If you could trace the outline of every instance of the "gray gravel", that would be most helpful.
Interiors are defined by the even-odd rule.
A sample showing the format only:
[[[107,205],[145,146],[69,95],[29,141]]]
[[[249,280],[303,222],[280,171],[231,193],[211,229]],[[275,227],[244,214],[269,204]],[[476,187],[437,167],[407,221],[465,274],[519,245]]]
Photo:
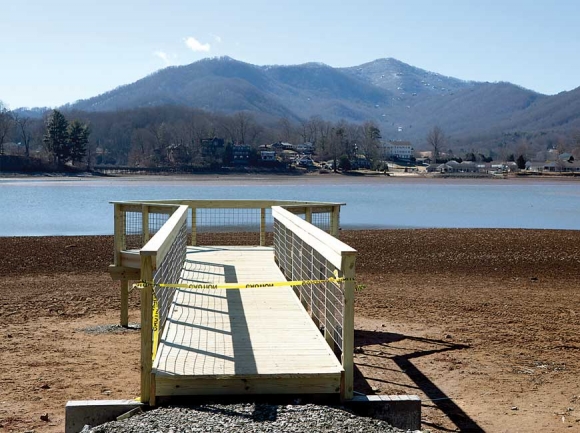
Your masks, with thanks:
[[[305,405],[232,404],[234,405],[205,405],[190,407],[175,407],[155,409],[122,421],[110,422],[86,431],[94,433],[131,433],[152,432],[159,433],[202,432],[238,432],[242,433],[271,432],[291,432],[295,433],[334,432],[338,433],[347,432],[367,433],[382,432],[405,432],[391,426],[384,421],[358,416],[342,408],[309,404]]]
[[[118,324],[111,324],[97,325],[84,328],[78,330],[89,334],[96,334],[119,333],[125,333],[140,330],[140,324],[136,323],[129,323],[127,327],[123,327]]]

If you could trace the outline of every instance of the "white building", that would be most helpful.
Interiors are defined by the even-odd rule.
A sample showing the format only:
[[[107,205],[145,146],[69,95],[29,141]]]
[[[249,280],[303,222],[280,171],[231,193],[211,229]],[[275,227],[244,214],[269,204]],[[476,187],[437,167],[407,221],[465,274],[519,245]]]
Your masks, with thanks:
[[[302,154],[313,154],[314,152],[314,146],[311,142],[307,142],[305,143],[296,145],[295,147],[296,151],[297,151]]]
[[[409,141],[391,141],[385,144],[385,156],[388,158],[411,159],[414,154],[414,149]]]
[[[264,161],[276,161],[276,152],[274,151],[261,151],[261,160]]]

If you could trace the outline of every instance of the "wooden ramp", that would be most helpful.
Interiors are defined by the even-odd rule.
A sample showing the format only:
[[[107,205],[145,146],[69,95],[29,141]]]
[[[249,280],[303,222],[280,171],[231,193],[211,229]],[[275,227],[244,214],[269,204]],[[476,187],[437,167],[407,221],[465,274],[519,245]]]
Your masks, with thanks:
[[[242,394],[295,394],[340,393],[343,368],[291,288],[285,286],[271,288],[177,290],[165,327],[153,365],[152,393],[156,396]],[[189,247],[182,277],[183,283],[254,283],[286,280],[274,262],[273,248],[264,247]]]

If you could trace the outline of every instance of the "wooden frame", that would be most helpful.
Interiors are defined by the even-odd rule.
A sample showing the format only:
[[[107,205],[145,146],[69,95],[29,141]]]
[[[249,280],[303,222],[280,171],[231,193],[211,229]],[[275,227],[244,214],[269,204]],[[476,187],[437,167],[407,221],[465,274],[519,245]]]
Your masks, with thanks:
[[[140,251],[141,265],[141,281],[152,281],[154,272],[164,259],[187,217],[188,206],[179,206],[167,221],[159,230],[145,245]],[[141,402],[154,404],[155,396],[155,378],[152,374],[152,352],[153,354],[152,313],[153,287],[145,286],[141,291]]]
[[[173,200],[156,200],[112,202],[115,206],[115,212],[119,214],[120,222],[124,212],[142,212],[143,218],[143,227],[141,231],[146,242],[149,236],[148,229],[148,213],[172,213],[172,206],[185,205],[191,209],[191,246],[197,245],[197,209],[260,209],[260,223],[259,246],[266,246],[266,209],[276,206],[282,206],[291,212],[305,214],[307,222],[312,222],[312,213],[330,213],[330,232],[334,237],[338,237],[339,231],[339,216],[341,207],[345,203],[300,201],[280,200],[196,200],[177,199]],[[116,225],[114,233],[119,233]],[[121,251],[116,248],[115,252]]]
[[[126,212],[137,212],[142,214],[142,232],[144,243],[149,242],[149,213],[158,213],[171,214],[177,209],[177,205],[156,203],[152,204],[131,202],[111,202],[114,206],[114,261],[113,265],[109,267],[109,272],[113,280],[120,280],[120,296],[121,300],[120,311],[120,325],[124,327],[128,327],[128,309],[129,281],[139,280],[140,276],[139,270],[141,266],[138,250],[126,251]]]
[[[260,225],[259,242],[263,247],[266,243],[266,209],[271,208],[273,217],[280,221],[297,236],[320,253],[348,279],[354,279],[356,255],[356,251],[338,240],[339,227],[340,203],[275,200],[154,200],[144,201],[114,202],[114,263],[109,269],[112,278],[121,282],[121,325],[128,326],[128,293],[129,281],[134,280],[151,281],[155,270],[163,261],[172,243],[186,219],[191,208],[191,245],[197,244],[197,209],[260,209]],[[154,404],[158,384],[160,390],[164,389],[166,380],[160,377],[157,384],[156,377],[152,372],[152,300],[153,290],[150,286],[141,290],[141,402]],[[341,399],[351,399],[353,394],[354,281],[350,280],[344,283],[342,342],[342,364],[344,371],[340,385]],[[126,225],[126,212],[139,212],[142,216],[141,234],[145,244],[140,250],[127,250],[125,237]],[[171,216],[151,239],[149,229],[149,217],[150,213],[163,213]],[[330,213],[330,234],[312,225],[312,218],[315,213]],[[327,332],[325,336],[329,345],[333,345],[331,336]],[[304,214],[304,220],[295,214]],[[313,392],[320,385],[316,385],[312,387]],[[323,380],[320,386],[325,386]]]
[[[343,315],[342,332],[342,363],[344,370],[344,375],[341,387],[341,398],[346,399],[353,399],[353,381],[354,367],[353,362],[354,340],[354,306],[356,250],[345,244],[336,238],[303,220],[282,207],[275,206],[271,209],[273,217],[281,223],[295,235],[322,255],[341,272],[346,279],[344,283]]]

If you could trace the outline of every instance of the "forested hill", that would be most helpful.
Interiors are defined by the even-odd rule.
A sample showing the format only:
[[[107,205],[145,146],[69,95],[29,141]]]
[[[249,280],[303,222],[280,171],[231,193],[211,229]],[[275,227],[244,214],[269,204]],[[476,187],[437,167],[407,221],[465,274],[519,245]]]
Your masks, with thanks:
[[[373,120],[379,125],[384,137],[413,140],[423,140],[428,130],[436,124],[440,126],[450,135],[457,137],[487,135],[520,130],[530,131],[567,129],[580,127],[580,89],[553,96],[546,96],[509,83],[485,83],[461,80],[420,69],[393,59],[382,59],[351,68],[335,68],[317,63],[289,66],[258,66],[223,57],[202,60],[189,65],[165,68],[132,84],[125,85],[101,95],[71,104],[68,108],[86,111],[108,111],[165,105],[182,105],[226,113],[241,111],[254,112],[259,119],[272,120],[284,117],[294,121],[315,116],[334,121],[341,119],[354,122]]]

